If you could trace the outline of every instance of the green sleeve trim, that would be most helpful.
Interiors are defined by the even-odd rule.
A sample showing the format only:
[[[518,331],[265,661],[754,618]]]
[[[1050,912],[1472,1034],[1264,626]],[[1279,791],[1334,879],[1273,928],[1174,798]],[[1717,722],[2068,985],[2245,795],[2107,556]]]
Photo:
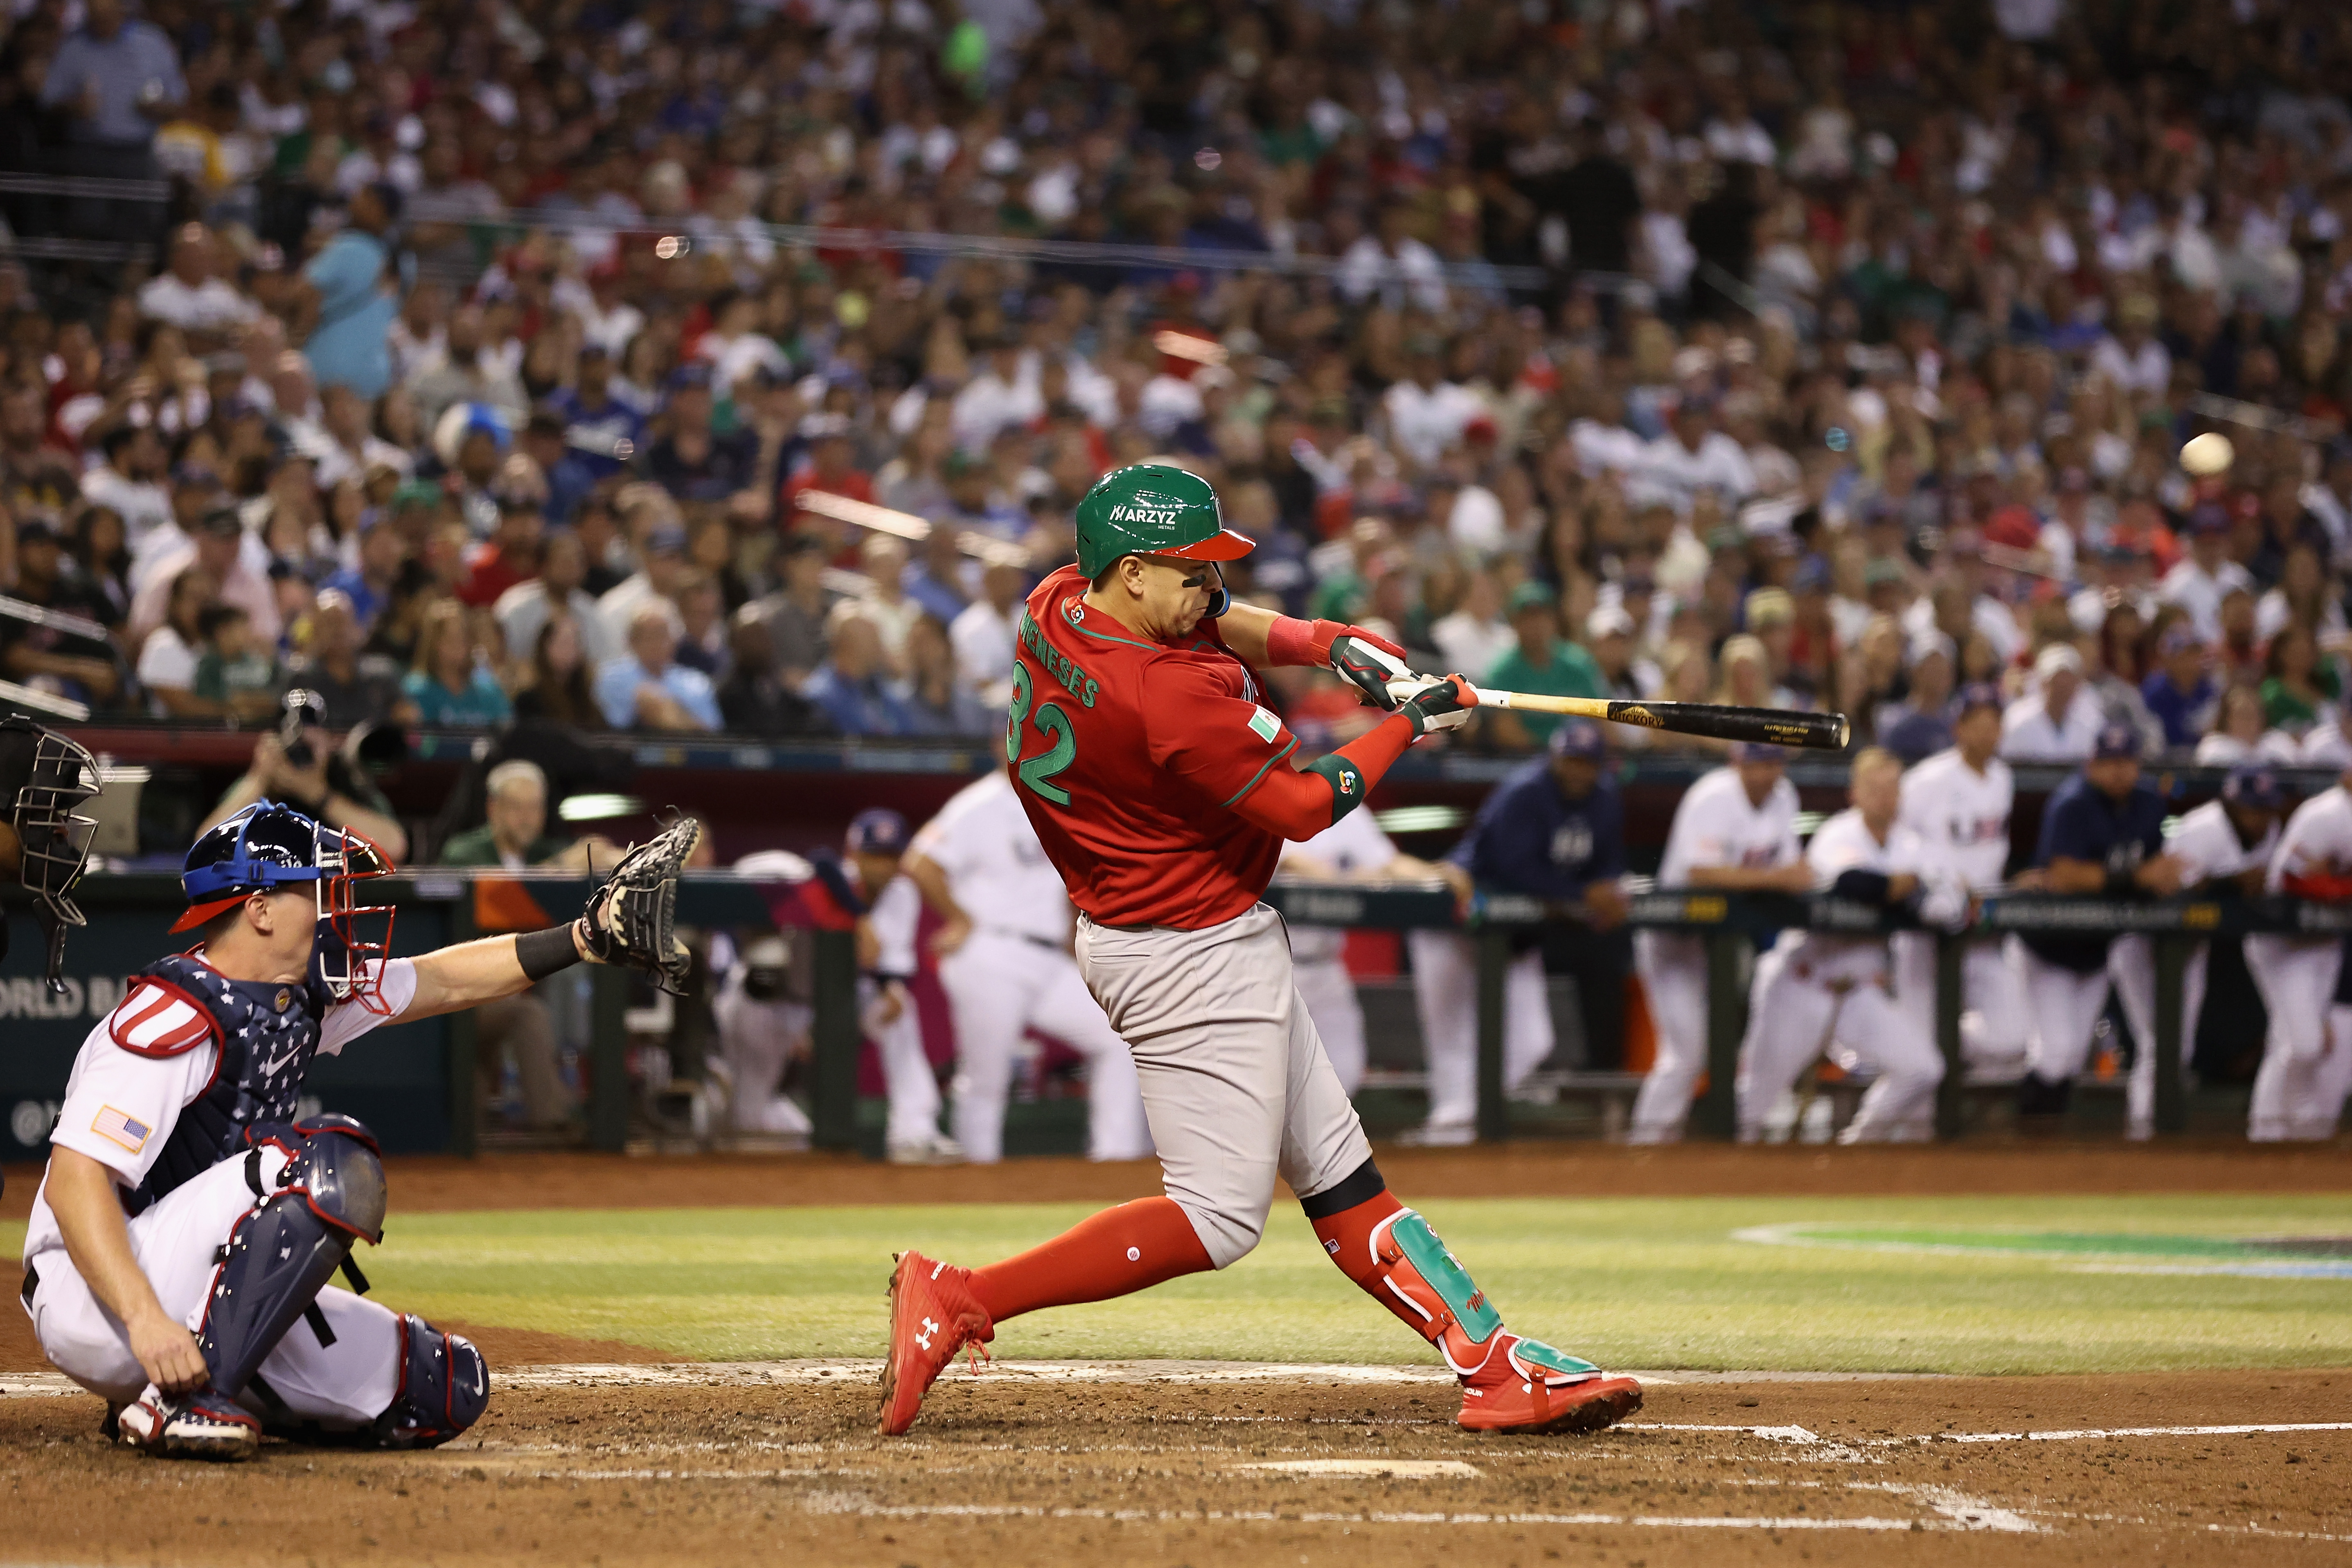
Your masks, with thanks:
[[[1288,756],[1297,748],[1298,742],[1295,735],[1286,746],[1269,758],[1242,789],[1223,804],[1223,808],[1230,809],[1253,789],[1274,765]]]
[[[1361,803],[1368,792],[1360,768],[1343,757],[1334,752],[1318,758],[1300,770],[1325,777],[1333,792],[1332,821],[1336,823]]]

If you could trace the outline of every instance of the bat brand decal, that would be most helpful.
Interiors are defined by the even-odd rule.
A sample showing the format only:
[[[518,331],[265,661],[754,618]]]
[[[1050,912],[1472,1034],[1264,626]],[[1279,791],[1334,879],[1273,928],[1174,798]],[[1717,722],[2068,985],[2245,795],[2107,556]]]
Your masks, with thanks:
[[[1611,706],[1608,716],[1614,721],[1647,727],[1664,728],[1664,721],[1647,708],[1639,705],[1622,704]]]

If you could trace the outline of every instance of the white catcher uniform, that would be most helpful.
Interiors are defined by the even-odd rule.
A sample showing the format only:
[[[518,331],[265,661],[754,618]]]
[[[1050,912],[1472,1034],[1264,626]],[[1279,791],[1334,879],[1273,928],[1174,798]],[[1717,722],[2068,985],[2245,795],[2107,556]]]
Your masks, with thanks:
[[[1648,998],[1656,1038],[1656,1056],[1634,1104],[1628,1142],[1646,1144],[1676,1141],[1682,1136],[1697,1077],[1705,1065],[1707,1035],[1706,963],[1703,937],[1679,931],[1641,930],[1634,935],[1635,963]],[[1693,869],[1702,867],[1763,869],[1796,862],[1803,853],[1793,826],[1800,804],[1796,788],[1784,777],[1777,781],[1761,807],[1751,805],[1737,768],[1727,766],[1711,770],[1690,787],[1678,806],[1656,882],[1660,888],[1686,887]]]
[[[2010,766],[1996,756],[1981,774],[1969,768],[1955,747],[1928,757],[1908,770],[1903,779],[1899,823],[1912,831],[1961,883],[1979,895],[1996,893],[2002,884],[2010,852],[2014,786]],[[1966,1063],[1995,1073],[2021,1071],[2030,1040],[2030,1020],[2023,1004],[2023,988],[1998,938],[1969,941],[1962,956],[1961,1050]],[[1936,1038],[1936,937],[1932,933],[1906,931],[1892,936],[1896,998],[1917,1029],[1931,1040]]]
[[[2352,1009],[2335,1005],[2342,952],[2341,938],[2311,939],[2279,934],[2253,934],[2244,939],[2244,956],[2270,1017],[2264,1051],[2252,1090],[2248,1134],[2252,1141],[2323,1140],[2332,1136],[2352,1079]],[[2352,794],[2340,785],[2306,800],[2290,817],[2271,860],[2266,886],[2272,894],[2282,893],[2285,877],[2352,872]]]
[[[938,965],[954,1017],[958,1068],[954,1082],[953,1134],[971,1161],[992,1162],[1002,1159],[1003,1124],[1017,1046],[1032,1026],[1066,1042],[1087,1060],[1090,1159],[1140,1160],[1153,1154],[1133,1058],[1087,988],[1068,946],[1074,916],[1060,874],[1052,867],[1006,773],[996,768],[959,792],[914,836],[909,848],[940,868],[954,901],[973,924],[969,938]]]
[[[1886,938],[1877,936],[1849,936],[1820,931],[1789,930],[1758,963],[1737,1085],[1738,1136],[1743,1143],[1759,1139],[1767,1113],[1834,1038],[1878,1074],[1839,1141],[1845,1143],[1923,1139],[1932,1134],[1932,1101],[1945,1067],[1933,1038],[1891,994]],[[1923,918],[1950,924],[1965,912],[1966,892],[1923,839],[1898,821],[1890,825],[1885,843],[1873,837],[1857,808],[1832,817],[1815,834],[1806,853],[1817,893],[1828,891],[1848,871],[1919,876],[1927,886]]]
[[[814,1132],[809,1115],[779,1088],[788,1061],[807,1049],[814,1018],[810,1004],[780,995],[756,994],[746,987],[756,970],[763,979],[756,988],[765,992],[765,977],[783,969],[790,960],[790,939],[782,934],[753,936],[738,955],[724,933],[713,936],[712,971],[724,976],[712,1004],[722,1059],[727,1070],[727,1123],[733,1131],[802,1139]],[[808,861],[786,851],[758,852],[736,862],[737,873],[754,879],[800,882],[814,874]]]
[[[1355,982],[1342,960],[1346,933],[1339,928],[1286,924],[1296,986],[1344,1090],[1352,1097],[1362,1082],[1368,1061],[1364,1021]],[[1367,810],[1351,812],[1305,842],[1285,841],[1281,856],[1285,867],[1304,857],[1349,880],[1378,877],[1396,862],[1398,851]]]
[[[153,1008],[157,994],[142,984],[88,1035],[75,1060],[51,1144],[80,1154],[106,1167],[125,1191],[140,1186],[163,1154],[183,1113],[211,1087],[221,1052],[210,1037],[173,1054],[141,1054],[173,1049],[202,1029],[195,1006],[183,999]],[[299,1322],[261,1363],[258,1375],[294,1416],[335,1429],[363,1427],[395,1400],[406,1363],[401,1314],[331,1284],[315,1299],[332,1336],[331,1344]],[[256,1201],[245,1156],[231,1156],[195,1175],[127,1222],[131,1251],[166,1314],[199,1332],[222,1247]],[[138,1399],[148,1382],[121,1323],[100,1303],[72,1262],[46,1195],[46,1177],[30,1213],[24,1259],[39,1281],[26,1306],[45,1355],[76,1383],[118,1406]],[[319,1054],[331,1055],[388,1019],[354,1000],[329,1007],[321,1019]],[[415,975],[408,960],[393,960],[384,967],[380,992],[393,1017],[404,1010],[415,995]],[[272,1192],[289,1156],[275,1144],[262,1145],[257,1174],[264,1191]],[[263,1415],[250,1389],[244,1399]],[[125,1044],[112,1036],[120,1019]]]

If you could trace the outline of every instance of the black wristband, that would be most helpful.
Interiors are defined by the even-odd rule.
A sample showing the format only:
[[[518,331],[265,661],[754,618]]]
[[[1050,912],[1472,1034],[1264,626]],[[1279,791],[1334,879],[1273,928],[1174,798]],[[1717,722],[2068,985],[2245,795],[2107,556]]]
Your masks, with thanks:
[[[2126,898],[2137,896],[2141,890],[2133,870],[2111,869],[2107,872],[2104,890],[2105,897]]]
[[[564,925],[518,935],[515,940],[515,955],[528,979],[536,982],[580,962],[581,958],[574,938],[572,925]]]

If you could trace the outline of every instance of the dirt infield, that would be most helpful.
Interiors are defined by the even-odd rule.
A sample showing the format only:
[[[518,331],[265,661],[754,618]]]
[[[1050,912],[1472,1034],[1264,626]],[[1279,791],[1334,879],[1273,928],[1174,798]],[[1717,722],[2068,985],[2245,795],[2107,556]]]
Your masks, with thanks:
[[[1990,1143],[1899,1147],[1739,1147],[1703,1143],[1649,1149],[1595,1144],[1512,1143],[1497,1148],[1423,1151],[1381,1146],[1377,1157],[1394,1191],[1412,1197],[2105,1194],[2180,1192],[2328,1192],[2352,1190],[2352,1140],[2315,1145],[2251,1145],[2242,1143],[2017,1145]],[[418,1155],[387,1161],[394,1213],[537,1207],[625,1208],[1125,1200],[1159,1192],[1158,1166],[1150,1161],[1099,1165],[1074,1159],[1028,1159],[985,1166],[899,1167],[839,1155],[642,1157],[554,1153],[502,1155],[473,1160]],[[25,1218],[40,1177],[37,1166],[6,1166],[0,1219]]]
[[[1341,1369],[1273,1381],[1064,1383],[1003,1371],[950,1375],[908,1439],[874,1437],[871,1367],[766,1386],[507,1386],[461,1444],[427,1455],[386,1456],[273,1444],[245,1468],[168,1465],[103,1446],[88,1397],[0,1398],[10,1557],[48,1563],[179,1561],[282,1568],[289,1554],[342,1564],[792,1561],[851,1564],[1255,1564],[1598,1561],[1641,1568],[1688,1562],[1954,1563],[1980,1560],[2185,1564],[2342,1563],[2352,1551],[2352,1431],[2177,1429],[2344,1421],[2352,1373],[2205,1374],[2146,1377],[1659,1384],[1629,1427],[1576,1439],[1470,1437],[1451,1427],[1452,1392],[1426,1376],[1365,1384]]]

